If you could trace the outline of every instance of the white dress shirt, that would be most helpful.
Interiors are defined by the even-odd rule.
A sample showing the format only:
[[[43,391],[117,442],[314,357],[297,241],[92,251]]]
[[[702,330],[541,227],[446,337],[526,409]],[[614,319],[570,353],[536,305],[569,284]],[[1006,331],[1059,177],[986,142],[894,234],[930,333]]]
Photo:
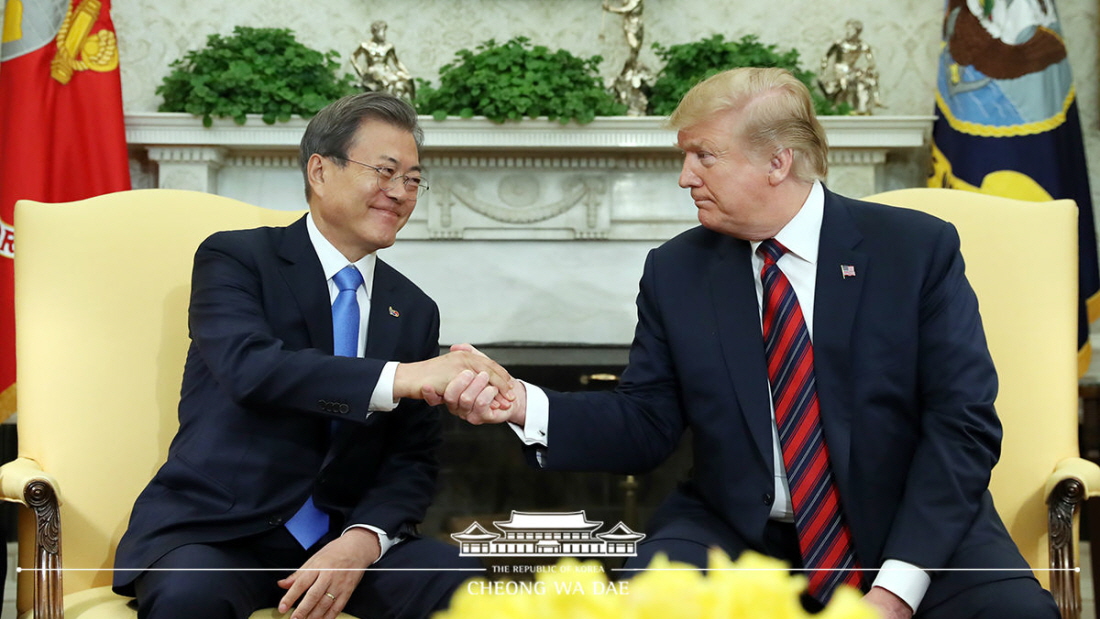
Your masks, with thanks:
[[[777,263],[790,282],[799,301],[812,343],[817,261],[824,207],[824,191],[820,182],[815,182],[805,203],[791,221],[774,237],[789,250]],[[915,612],[930,583],[928,574],[912,564],[887,558],[872,583],[895,594],[908,604]],[[525,445],[548,445],[549,402],[547,396],[539,387],[525,383],[527,393],[527,407],[525,427],[512,426]],[[773,407],[771,411],[775,478],[775,498],[770,515],[771,519],[789,523],[795,521]],[[764,260],[755,253],[761,242],[751,242],[752,264],[758,307],[762,315],[763,289],[760,274]]]

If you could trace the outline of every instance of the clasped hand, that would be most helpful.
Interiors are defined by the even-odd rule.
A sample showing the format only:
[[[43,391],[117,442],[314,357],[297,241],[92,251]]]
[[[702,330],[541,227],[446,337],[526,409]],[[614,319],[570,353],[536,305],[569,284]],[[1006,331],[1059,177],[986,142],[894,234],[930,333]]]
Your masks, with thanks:
[[[434,406],[444,401],[435,395],[446,393],[450,385],[461,376],[470,378],[467,384],[475,381],[479,385],[478,398],[493,410],[510,408],[515,397],[512,378],[506,370],[494,361],[469,345],[462,344],[451,347],[451,352],[432,359],[414,363],[399,363],[395,376],[394,389],[394,398],[411,398],[424,399]]]
[[[483,371],[479,372],[472,369],[465,369],[453,375],[443,386],[432,383],[424,383],[420,394],[428,403],[434,405],[445,404],[451,413],[474,425],[509,422],[522,426],[525,419],[526,407],[526,392],[523,384],[509,377],[507,385],[503,388],[495,382],[492,374]],[[487,361],[507,375],[506,371],[468,343],[452,345],[450,354],[464,353],[473,355]]]

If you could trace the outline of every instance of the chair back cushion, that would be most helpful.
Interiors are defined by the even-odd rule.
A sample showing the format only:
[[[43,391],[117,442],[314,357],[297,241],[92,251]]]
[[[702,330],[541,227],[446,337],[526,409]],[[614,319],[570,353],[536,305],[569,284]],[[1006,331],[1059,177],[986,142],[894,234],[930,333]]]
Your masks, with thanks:
[[[73,203],[49,204],[21,201],[16,205],[17,255],[15,263],[19,452],[59,480],[64,568],[112,568],[116,546],[125,529],[134,500],[163,461],[178,424],[176,414],[188,336],[186,321],[193,254],[200,242],[214,231],[291,223],[303,213],[265,209],[215,195],[181,190],[152,189],[113,193]],[[111,583],[111,572],[71,571],[64,572],[65,594]],[[33,526],[22,524],[20,565],[32,566]],[[31,599],[29,572],[20,583],[20,606]]]
[[[997,509],[1022,553],[1033,568],[1049,568],[1044,484],[1058,462],[1066,457],[1078,455],[1077,346],[1077,207],[1073,201],[1027,202],[959,190],[923,188],[899,190],[870,196],[867,200],[924,211],[953,223],[959,232],[967,276],[977,295],[981,316],[1000,383],[996,407],[1004,429],[1001,459],[995,468],[990,486]],[[1036,574],[1046,587],[1048,572],[1041,571]]]

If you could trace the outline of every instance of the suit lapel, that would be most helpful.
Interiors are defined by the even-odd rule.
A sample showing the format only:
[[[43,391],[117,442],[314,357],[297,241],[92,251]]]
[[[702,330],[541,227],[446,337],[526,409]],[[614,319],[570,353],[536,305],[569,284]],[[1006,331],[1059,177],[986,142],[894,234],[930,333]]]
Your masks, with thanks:
[[[375,268],[374,280],[370,304],[369,323],[365,356],[377,359],[394,359],[404,320],[401,315],[402,309],[406,309],[398,285],[397,271],[378,258]]]
[[[850,496],[849,462],[851,447],[852,417],[851,379],[852,367],[852,334],[868,268],[868,256],[857,249],[862,237],[850,213],[851,202],[826,190],[824,216],[821,230],[815,291],[814,336],[815,373],[824,433],[836,482],[841,496]]]
[[[774,462],[769,390],[762,334],[748,242],[721,235],[718,245],[717,259],[712,261],[708,279],[727,373],[733,385],[739,407],[762,459],[771,471]]]
[[[331,303],[323,270],[310,241],[304,216],[285,229],[282,242],[279,248],[279,255],[282,260],[281,271],[303,317],[311,341],[314,347],[330,354],[333,350]]]

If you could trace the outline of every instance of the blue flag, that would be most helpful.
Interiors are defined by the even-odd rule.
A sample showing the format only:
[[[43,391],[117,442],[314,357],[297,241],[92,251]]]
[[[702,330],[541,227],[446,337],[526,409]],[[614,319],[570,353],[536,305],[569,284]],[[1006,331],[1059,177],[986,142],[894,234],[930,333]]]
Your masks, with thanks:
[[[1074,85],[1054,0],[947,0],[936,91],[936,118],[933,130],[933,167],[928,186],[970,190],[1024,200],[1074,199],[1079,207],[1079,368],[1082,375],[1090,365],[1089,326],[1100,314],[1100,278],[1092,203]]]

